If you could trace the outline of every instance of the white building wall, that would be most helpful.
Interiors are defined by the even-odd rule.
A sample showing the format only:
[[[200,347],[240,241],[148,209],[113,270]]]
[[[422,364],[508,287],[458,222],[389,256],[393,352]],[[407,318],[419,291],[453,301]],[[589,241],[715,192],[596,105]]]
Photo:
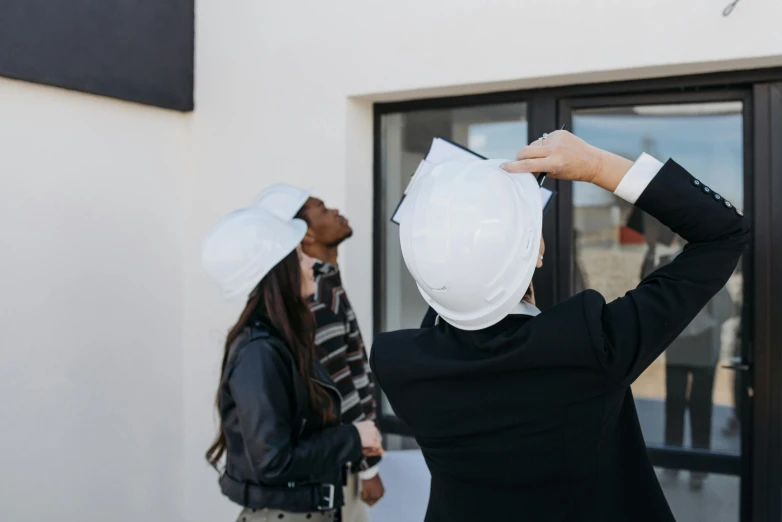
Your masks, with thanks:
[[[721,16],[722,5],[709,0],[538,0],[316,1],[280,2],[239,0],[196,2],[196,111],[187,115],[0,79],[0,180],[0,236],[3,240],[0,387],[0,415],[14,428],[0,431],[0,444],[8,449],[0,492],[0,519],[33,520],[209,521],[231,519],[237,510],[218,493],[215,473],[204,464],[203,453],[214,433],[212,402],[224,334],[238,310],[223,303],[199,267],[200,242],[208,226],[231,208],[249,203],[262,187],[281,180],[306,186],[350,217],[356,233],[341,253],[344,278],[368,343],[371,339],[372,153],[372,102],[439,95],[782,65],[782,40],[777,36],[782,4],[775,0],[742,1],[728,19]],[[385,477],[391,496],[398,477]]]
[[[0,483],[0,520],[23,522],[57,520],[73,522],[178,520],[181,516],[183,411],[181,312],[182,221],[180,217],[181,177],[186,158],[187,117],[177,113],[0,78],[0,397],[2,468]]]

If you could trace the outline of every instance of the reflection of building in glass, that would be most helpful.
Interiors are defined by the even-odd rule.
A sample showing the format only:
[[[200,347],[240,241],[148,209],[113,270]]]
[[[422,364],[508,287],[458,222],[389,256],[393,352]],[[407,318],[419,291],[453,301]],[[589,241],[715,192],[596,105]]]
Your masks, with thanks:
[[[736,274],[721,295],[708,305],[714,310],[706,313],[712,326],[699,336],[683,336],[644,373],[633,386],[645,435],[649,443],[681,446],[692,438],[694,446],[733,453],[739,453],[738,440],[712,428],[712,424],[729,427],[734,402],[734,376],[717,365],[719,359],[733,356],[740,311],[740,299],[742,286],[741,275]],[[646,152],[663,162],[672,157],[698,175],[705,184],[713,183],[738,205],[743,205],[743,172],[741,103],[670,106],[655,106],[577,111],[573,116],[574,131],[588,141],[632,159]],[[575,183],[573,189],[573,229],[574,245],[572,291],[578,293],[585,285],[601,292],[608,301],[620,297],[682,248],[681,240],[660,222],[612,195],[590,185]],[[685,410],[689,407],[691,413],[685,422]],[[693,487],[704,477],[694,477]]]

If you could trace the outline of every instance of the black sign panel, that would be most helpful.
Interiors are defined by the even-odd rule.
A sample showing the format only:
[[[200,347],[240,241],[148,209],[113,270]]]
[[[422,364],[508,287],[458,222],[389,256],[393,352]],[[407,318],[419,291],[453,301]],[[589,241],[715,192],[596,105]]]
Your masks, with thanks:
[[[194,0],[0,0],[0,76],[4,76],[183,111],[193,110],[194,31]]]

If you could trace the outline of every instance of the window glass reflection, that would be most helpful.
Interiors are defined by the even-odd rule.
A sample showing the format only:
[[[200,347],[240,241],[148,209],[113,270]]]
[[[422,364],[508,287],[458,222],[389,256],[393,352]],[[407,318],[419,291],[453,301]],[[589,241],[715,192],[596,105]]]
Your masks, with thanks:
[[[633,388],[646,440],[650,444],[738,453],[740,449],[736,395],[741,387],[734,373],[720,366],[740,353],[741,339],[742,274],[740,267],[724,289],[720,291],[665,353],[638,379]],[[743,127],[741,102],[629,107],[576,111],[573,116],[574,132],[591,143],[632,159],[646,152],[664,161],[672,157],[706,184],[715,188],[727,199],[740,208],[744,207],[743,180]],[[683,240],[656,220],[609,193],[584,183],[575,183],[573,188],[575,253],[571,280],[573,293],[588,287],[599,291],[609,300],[619,297],[652,271],[676,257],[685,245]]]

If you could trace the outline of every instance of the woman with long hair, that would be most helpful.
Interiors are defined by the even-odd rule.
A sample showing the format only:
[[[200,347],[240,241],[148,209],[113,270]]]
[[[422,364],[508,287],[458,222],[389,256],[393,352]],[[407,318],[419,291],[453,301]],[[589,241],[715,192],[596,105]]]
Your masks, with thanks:
[[[220,418],[220,433],[206,453],[206,460],[216,468],[225,456],[225,467],[219,481],[223,494],[244,508],[238,519],[243,522],[264,522],[268,520],[307,521],[339,520],[345,466],[366,456],[381,455],[381,437],[372,421],[344,425],[340,423],[341,398],[331,378],[315,356],[313,320],[306,301],[315,291],[311,258],[301,251],[299,244],[306,232],[306,224],[298,219],[284,221],[261,209],[242,209],[226,216],[211,230],[203,245],[203,266],[228,300],[246,299],[246,306],[227,336],[216,403]]]

